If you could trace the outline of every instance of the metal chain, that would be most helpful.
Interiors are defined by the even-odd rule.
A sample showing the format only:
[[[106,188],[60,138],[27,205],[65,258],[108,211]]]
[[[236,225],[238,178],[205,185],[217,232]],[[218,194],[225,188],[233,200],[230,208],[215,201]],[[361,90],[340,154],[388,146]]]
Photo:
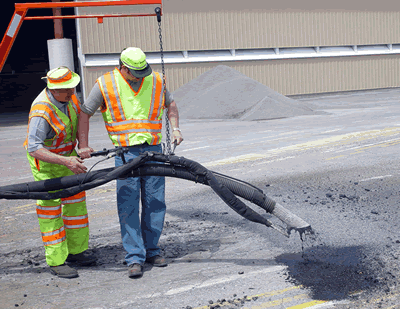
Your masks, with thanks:
[[[165,68],[164,64],[163,45],[162,37],[161,22],[161,18],[158,18],[158,28],[160,44],[160,49],[161,61],[163,80],[163,93],[164,99],[165,101],[166,91],[166,85]],[[164,154],[168,155],[172,154],[171,144],[171,140],[170,127],[168,115],[168,107],[166,107],[164,111],[165,116],[166,146],[166,150],[164,150]]]

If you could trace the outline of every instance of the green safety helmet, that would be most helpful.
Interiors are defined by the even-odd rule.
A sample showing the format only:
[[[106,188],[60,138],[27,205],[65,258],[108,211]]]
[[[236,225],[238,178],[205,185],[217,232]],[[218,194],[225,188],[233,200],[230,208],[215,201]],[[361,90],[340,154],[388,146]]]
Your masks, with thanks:
[[[142,78],[147,76],[151,74],[152,70],[150,66],[147,62],[145,53],[139,48],[133,47],[128,47],[121,52],[120,59],[122,64],[128,68],[132,75],[138,78]]]

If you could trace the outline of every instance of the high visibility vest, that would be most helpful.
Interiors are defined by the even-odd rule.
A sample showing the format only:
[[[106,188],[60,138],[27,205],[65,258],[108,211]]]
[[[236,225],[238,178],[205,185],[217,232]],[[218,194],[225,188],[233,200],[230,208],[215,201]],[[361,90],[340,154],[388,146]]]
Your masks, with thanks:
[[[69,116],[60,111],[50,100],[45,88],[34,101],[32,104],[29,116],[29,122],[32,117],[41,117],[45,119],[55,132],[55,136],[51,139],[46,139],[44,142],[44,147],[53,153],[61,155],[68,156],[72,153],[76,146],[77,142],[77,134],[78,116],[81,110],[80,103],[75,94],[74,94],[69,102],[67,107],[69,114]],[[24,143],[25,148],[27,149],[28,135]],[[29,124],[28,129],[29,131]]]
[[[156,145],[160,143],[162,138],[162,117],[165,106],[164,101],[164,86],[160,74],[156,72],[142,79],[142,84],[136,93],[122,75],[118,68],[115,69],[98,78],[97,80],[104,99],[105,104],[101,106],[101,110],[107,131],[111,140],[115,146],[131,146],[141,144],[146,142],[150,145]]]

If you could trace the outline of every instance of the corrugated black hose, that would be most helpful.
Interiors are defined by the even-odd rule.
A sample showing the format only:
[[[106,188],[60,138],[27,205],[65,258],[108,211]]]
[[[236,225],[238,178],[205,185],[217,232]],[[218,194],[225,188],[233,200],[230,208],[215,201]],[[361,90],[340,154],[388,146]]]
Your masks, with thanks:
[[[225,203],[242,216],[250,221],[259,223],[267,226],[271,226],[270,222],[259,214],[247,206],[239,199],[234,195],[237,195],[261,207],[270,213],[274,209],[275,202],[264,195],[260,189],[230,177],[210,171],[200,164],[188,159],[171,155],[167,156],[162,154],[146,152],[123,166],[95,171],[85,174],[76,175],[46,180],[0,187],[0,198],[7,199],[40,199],[44,200],[68,197],[104,184],[118,178],[145,176],[154,175],[181,178],[209,185]],[[148,161],[163,162],[167,164],[147,164]],[[84,183],[80,182],[85,179]]]

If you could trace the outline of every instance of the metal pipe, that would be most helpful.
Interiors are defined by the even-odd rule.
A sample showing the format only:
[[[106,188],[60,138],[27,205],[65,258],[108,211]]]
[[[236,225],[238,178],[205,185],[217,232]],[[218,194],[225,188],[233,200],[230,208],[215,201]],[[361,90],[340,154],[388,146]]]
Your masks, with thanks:
[[[121,1],[115,0],[117,1],[88,1],[72,2],[50,3],[16,3],[15,6],[16,10],[23,10],[33,8],[41,8],[39,9],[48,8],[57,8],[80,7],[87,7],[104,6],[127,5],[162,5],[162,0],[127,0]]]
[[[86,18],[96,18],[117,17],[129,17],[150,16],[156,16],[156,14],[136,13],[133,13],[129,14],[112,14],[92,15],[73,15],[53,16],[41,16],[29,17],[25,17],[24,20],[42,20],[61,19],[65,19]]]
[[[62,39],[64,36],[62,21],[61,19],[54,19],[54,38],[57,39]],[[54,8],[52,9],[54,17],[58,16],[62,16],[61,8]],[[52,0],[52,2],[60,2],[60,0]]]

